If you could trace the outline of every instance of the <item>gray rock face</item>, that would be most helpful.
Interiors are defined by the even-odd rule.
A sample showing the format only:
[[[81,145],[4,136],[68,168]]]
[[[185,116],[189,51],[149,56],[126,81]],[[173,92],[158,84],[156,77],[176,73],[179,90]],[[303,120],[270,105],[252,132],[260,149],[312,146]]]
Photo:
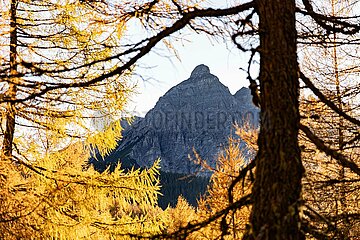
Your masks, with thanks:
[[[221,148],[227,144],[227,140],[233,128],[234,123],[242,124],[245,118],[254,123],[258,123],[258,109],[252,104],[250,90],[242,87],[234,96],[229,92],[228,88],[223,85],[216,76],[212,75],[208,67],[204,65],[199,65],[192,72],[190,78],[173,87],[156,103],[155,107],[146,114],[145,118],[140,119],[124,131],[122,140],[116,150],[104,160],[114,162],[113,156],[121,156],[136,162],[140,166],[151,166],[155,159],[161,158],[161,171],[187,174],[196,172],[200,167],[189,159],[194,159],[194,150],[211,165],[215,167],[215,160]]]

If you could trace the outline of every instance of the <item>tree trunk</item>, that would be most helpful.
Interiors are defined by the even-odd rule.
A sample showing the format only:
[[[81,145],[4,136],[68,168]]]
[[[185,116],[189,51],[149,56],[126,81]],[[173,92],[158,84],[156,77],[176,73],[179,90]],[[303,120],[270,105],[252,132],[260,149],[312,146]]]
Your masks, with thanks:
[[[5,99],[15,99],[17,90],[16,85],[16,81],[17,81],[16,77],[12,77],[17,74],[17,29],[16,16],[17,0],[11,0],[10,11],[10,55],[9,59],[10,63],[10,75],[8,81],[8,89],[5,95]],[[6,107],[5,120],[5,128],[2,147],[1,158],[4,159],[12,159],[12,150],[13,142],[15,127],[15,102],[9,102]]]
[[[298,142],[299,118],[299,88],[297,54],[295,19],[295,0],[278,1],[274,0],[258,0],[257,7],[259,16],[260,46],[260,91],[261,119],[260,132],[258,141],[259,149],[256,161],[256,176],[253,188],[253,197],[254,203],[250,219],[251,229],[248,238],[258,240],[262,239],[291,240],[305,239],[300,230],[299,206],[301,197],[301,181],[303,170]]]

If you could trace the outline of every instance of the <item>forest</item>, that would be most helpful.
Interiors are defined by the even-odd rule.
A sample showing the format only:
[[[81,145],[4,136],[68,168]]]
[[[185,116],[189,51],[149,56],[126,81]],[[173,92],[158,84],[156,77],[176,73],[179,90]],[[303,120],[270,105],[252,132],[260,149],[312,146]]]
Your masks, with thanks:
[[[222,8],[212,7],[210,0],[3,0],[0,3],[0,113],[1,117],[0,144],[0,239],[238,239],[251,240],[360,239],[360,14],[360,2],[356,0],[257,0],[241,1],[231,0]],[[230,39],[233,47],[248,54],[248,67],[244,68],[254,104],[260,109],[260,122],[258,128],[236,126],[236,138],[229,138],[229,144],[219,155],[205,195],[200,197],[195,208],[180,196],[175,206],[159,207],[161,168],[159,159],[150,168],[123,170],[121,166],[100,172],[83,165],[95,151],[104,156],[114,149],[121,138],[122,124],[124,115],[131,124],[131,118],[126,113],[126,107],[136,90],[130,78],[137,72],[139,62],[160,44],[166,44],[168,52],[176,52],[172,43],[184,29],[216,39]],[[244,142],[254,157],[247,166],[239,147],[240,141]],[[139,38],[134,36],[131,29],[135,22],[144,34]],[[94,122],[102,127],[94,130]],[[255,77],[253,69],[259,70]]]

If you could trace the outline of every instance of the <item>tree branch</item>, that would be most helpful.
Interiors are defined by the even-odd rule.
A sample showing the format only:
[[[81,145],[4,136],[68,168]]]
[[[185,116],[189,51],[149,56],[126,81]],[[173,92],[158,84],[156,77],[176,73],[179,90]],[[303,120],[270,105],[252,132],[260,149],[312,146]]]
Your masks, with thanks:
[[[256,165],[256,157],[255,159],[251,161],[251,163],[247,165],[244,169],[242,169],[238,176],[232,181],[229,187],[228,191],[228,195],[229,203],[232,204],[233,202],[233,191],[236,185],[240,180],[244,179],[247,173],[253,169]]]
[[[325,95],[323,95],[321,91],[317,88],[315,86],[311,81],[310,79],[305,76],[301,71],[300,73],[300,77],[307,87],[309,87],[312,91],[318,98],[335,112],[341,116],[352,123],[357,124],[355,125],[360,126],[360,120],[358,120],[350,116],[341,110],[331,101],[327,99]]]
[[[336,32],[345,34],[350,35],[360,32],[360,25],[358,24],[353,24],[348,22],[342,21],[340,20],[345,18],[330,16],[326,16],[315,12],[309,0],[304,0],[302,1],[305,7],[306,11],[301,10],[297,8],[297,11],[305,15],[309,15],[314,19],[316,23],[327,31],[330,32]],[[331,25],[327,24],[327,22],[331,23]],[[356,18],[360,18],[358,17],[353,17]]]
[[[302,130],[309,139],[315,144],[318,149],[322,151],[327,155],[336,159],[341,166],[351,169],[353,172],[360,176],[360,169],[358,165],[353,162],[348,160],[344,155],[332,149],[325,145],[325,143],[312,132],[308,127],[301,124],[300,125],[300,130]]]
[[[163,40],[165,38],[183,28],[190,23],[190,21],[198,17],[220,17],[232,15],[248,10],[254,7],[255,5],[254,1],[250,1],[252,2],[242,4],[237,6],[225,9],[214,9],[210,8],[206,9],[197,9],[184,13],[181,18],[175,21],[173,25],[164,29],[154,36],[148,39],[146,45],[138,48],[138,53],[125,63],[114,70],[110,72],[100,76],[94,78],[88,81],[75,83],[65,84],[58,84],[54,86],[45,86],[40,90],[24,98],[18,99],[0,99],[0,101],[5,102],[21,102],[33,99],[53,90],[60,89],[71,88],[86,87],[91,85],[102,81],[113,76],[122,74],[125,71],[129,69],[140,59],[151,51],[153,47]]]

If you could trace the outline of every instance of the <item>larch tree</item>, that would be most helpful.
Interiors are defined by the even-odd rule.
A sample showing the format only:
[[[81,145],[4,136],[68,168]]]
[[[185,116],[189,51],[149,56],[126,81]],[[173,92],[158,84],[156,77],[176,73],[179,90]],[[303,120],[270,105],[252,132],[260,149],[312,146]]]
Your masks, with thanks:
[[[316,3],[308,0],[296,1],[255,0],[244,3],[236,3],[231,7],[220,9],[208,8],[200,1],[153,0],[149,1],[100,1],[81,1],[77,3],[94,11],[102,16],[109,16],[111,19],[97,19],[94,23],[112,23],[114,27],[121,27],[132,19],[141,23],[146,30],[143,39],[129,39],[116,51],[105,52],[114,46],[109,43],[99,44],[104,51],[104,55],[91,54],[84,57],[64,55],[68,59],[63,59],[54,64],[45,61],[31,63],[29,59],[20,59],[17,51],[13,52],[5,59],[7,63],[2,71],[7,80],[3,98],[5,113],[7,134],[12,132],[14,119],[19,112],[15,106],[48,97],[46,103],[51,105],[59,99],[63,102],[78,101],[80,96],[76,89],[92,91],[95,86],[112,86],[107,81],[127,73],[141,58],[147,54],[158,44],[164,41],[168,43],[171,35],[187,27],[195,31],[223,37],[229,32],[235,44],[239,49],[251,52],[249,64],[253,63],[253,57],[257,55],[260,59],[258,77],[253,77],[249,68],[249,79],[254,101],[261,108],[261,116],[257,155],[249,166],[242,170],[234,182],[239,181],[245,171],[256,165],[255,180],[251,194],[251,201],[247,198],[241,198],[201,223],[193,224],[174,233],[186,238],[186,235],[227,214],[231,211],[252,203],[248,228],[245,239],[305,239],[305,233],[314,234],[300,217],[303,204],[301,193],[304,170],[298,139],[300,128],[319,150],[337,160],[340,165],[358,176],[360,175],[359,165],[343,154],[330,147],[312,132],[311,128],[300,123],[299,101],[300,87],[300,79],[325,105],[358,128],[360,123],[357,117],[345,112],[319,90],[303,72],[298,63],[298,39],[315,39],[313,44],[317,44],[330,34],[341,33],[347,36],[357,36],[360,30],[358,15],[334,16],[328,13],[323,13],[316,7]],[[16,0],[10,5],[8,34],[16,36],[8,41],[15,43],[19,33],[18,21],[14,21],[18,15],[10,11],[19,7]],[[9,155],[11,138],[4,134],[3,155]],[[314,21],[316,33],[304,23],[308,19]],[[76,91],[73,97],[58,98],[67,95],[62,91]],[[76,9],[64,19],[69,19],[81,11]],[[22,69],[30,72],[31,78],[24,78]],[[91,25],[75,24],[74,28],[87,28]],[[360,133],[354,132],[351,137],[358,140]],[[171,236],[159,234],[152,237],[157,238]],[[105,67],[105,71],[99,72],[98,66]],[[71,45],[74,49],[78,49],[79,44]],[[17,44],[7,44],[13,49]],[[351,44],[359,44],[358,38]],[[55,31],[64,29],[54,27]],[[31,110],[24,117],[32,114]],[[57,119],[50,115],[51,120]],[[69,128],[74,131],[79,128]],[[101,37],[105,36],[103,31]]]
[[[124,107],[128,94],[131,89],[126,74],[107,78],[106,83],[82,84],[87,80],[106,73],[119,64],[115,60],[92,64],[77,70],[78,66],[104,58],[116,53],[120,47],[120,39],[125,29],[123,20],[116,20],[77,1],[14,1],[5,1],[1,8],[3,16],[1,38],[3,44],[1,48],[2,103],[2,158],[13,158],[14,150],[18,152],[16,158],[20,156],[19,152],[29,151],[33,144],[37,145],[38,151],[46,152],[49,148],[55,149],[59,144],[59,139],[63,138],[64,144],[71,138],[85,139],[93,129],[89,129],[89,119],[95,116],[101,121],[106,116],[116,118]],[[119,135],[121,127],[117,124],[111,127]],[[95,138],[88,138],[89,143]],[[52,89],[43,93],[44,89]],[[101,142],[97,136],[99,147]],[[117,142],[113,139],[113,145]]]
[[[259,140],[258,139],[259,150],[255,160],[256,170],[255,181],[252,193],[253,204],[248,233],[246,239],[304,239],[306,234],[316,234],[300,219],[303,206],[303,200],[301,194],[302,177],[304,173],[298,140],[299,128],[316,146],[321,151],[337,160],[339,164],[355,174],[359,175],[359,166],[350,159],[339,153],[327,145],[320,139],[306,126],[300,124],[299,102],[300,86],[299,78],[326,105],[349,122],[359,126],[359,121],[340,109],[320,91],[302,71],[298,64],[298,52],[297,45],[299,39],[320,39],[330,33],[340,33],[347,35],[355,36],[360,29],[356,23],[358,16],[339,16],[335,17],[330,14],[317,11],[314,4],[305,0],[301,3],[293,1],[278,2],[270,1],[254,1],[223,10],[205,9],[197,9],[187,12],[180,12],[181,16],[175,23],[154,37],[161,36],[172,30],[176,30],[190,18],[204,18],[210,21],[208,17],[220,17],[226,15],[241,14],[240,19],[222,20],[224,24],[238,23],[239,27],[232,37],[240,49],[246,50],[246,45],[241,44],[245,36],[258,36],[259,46],[250,46],[249,51],[260,56],[260,76],[255,80],[249,73],[250,87],[254,94],[254,102],[261,107],[261,118]],[[318,34],[311,29],[297,27],[296,22],[300,24],[307,18],[312,19],[315,23]],[[195,21],[189,21],[196,30],[211,33],[211,28],[204,28],[204,21],[197,26]],[[353,139],[358,138],[357,132],[352,134]],[[217,32],[217,26],[214,22],[212,26]],[[357,39],[351,43],[357,44]]]
[[[360,234],[357,225],[359,225],[359,210],[358,175],[341,165],[333,158],[320,153],[305,137],[301,135],[301,141],[303,145],[303,159],[307,171],[304,181],[304,196],[307,206],[306,215],[310,215],[310,219],[317,219],[311,226],[319,232],[327,232],[329,237],[345,239],[350,239]],[[337,32],[331,33],[316,45],[312,44],[312,40],[301,41],[301,64],[306,74],[312,78],[316,87],[342,111],[352,116],[357,116],[358,107],[359,73],[359,56],[352,54],[359,51],[359,45],[352,43],[357,41],[358,36],[347,36]],[[337,113],[333,111],[326,105],[310,94],[304,88],[304,95],[301,101],[301,109],[303,116],[302,123],[308,127],[331,148],[344,155],[350,160],[358,164],[360,163],[358,141],[354,135],[358,128],[355,124],[350,123]],[[327,1],[320,4],[323,13],[327,13],[334,17],[351,15],[356,10],[350,1]],[[307,27],[315,30],[316,25],[310,22]],[[315,217],[314,209],[323,219]]]
[[[199,219],[206,219],[215,213],[224,209],[224,206],[229,206],[240,199],[249,195],[251,188],[251,178],[250,176],[234,184],[234,179],[236,179],[241,171],[246,167],[246,158],[242,152],[240,146],[240,139],[230,138],[228,144],[219,155],[217,159],[217,165],[211,178],[207,193],[199,200],[196,213]],[[189,239],[216,239],[220,238],[225,239],[240,239],[245,235],[248,222],[249,214],[251,210],[251,206],[247,206],[242,209],[235,209],[226,214],[222,217],[209,224],[205,227],[194,233],[189,236]],[[243,137],[242,139],[250,140],[251,142],[256,143],[256,139],[257,131],[250,129],[242,129],[238,127],[237,130],[237,134]],[[249,149],[248,154],[253,154],[255,149],[252,148],[250,142],[246,142]],[[246,139],[245,135],[251,135],[251,139]]]
[[[254,202],[250,218],[251,228],[248,239],[305,239],[299,227],[299,208],[301,204],[301,181],[303,173],[303,169],[297,137],[298,136],[300,116],[299,111],[299,87],[296,37],[297,33],[295,23],[295,1],[287,1],[281,2],[270,0],[264,1],[257,1],[257,9],[259,16],[259,33],[260,73],[259,77],[260,91],[259,103],[261,107],[260,130],[258,143],[259,149],[256,159],[256,169],[254,186],[252,191]]]
[[[89,151],[93,148],[103,154],[115,147],[121,136],[120,118],[131,91],[129,79],[130,69],[121,74],[106,77],[102,82],[90,82],[94,78],[105,75],[118,66],[121,61],[116,59],[100,60],[112,56],[120,51],[126,22],[124,19],[114,19],[111,15],[103,14],[101,10],[90,6],[80,1],[25,1],[11,0],[2,1],[1,10],[0,56],[1,60],[0,72],[1,80],[1,157],[0,166],[1,182],[0,197],[2,204],[0,208],[0,238],[5,239],[34,238],[75,239],[80,237],[98,239],[114,236],[124,236],[130,238],[128,234],[155,234],[163,227],[156,211],[159,182],[157,176],[159,163],[155,162],[153,167],[145,170],[130,170],[126,172],[118,167],[112,175],[107,171],[99,173],[91,169],[84,171],[83,165],[90,156]],[[102,128],[93,129],[89,120],[104,122]]]
[[[339,32],[346,35],[359,33],[359,26],[346,21],[347,16],[334,17],[325,13],[321,14],[315,11],[311,2],[304,0],[303,4],[304,10],[300,10],[301,6],[295,6],[295,2],[286,4],[269,1],[263,6],[265,1],[260,1],[264,8],[264,15],[263,22],[266,27],[262,27],[261,6],[258,10],[259,15],[260,55],[260,96],[261,118],[259,138],[259,150],[256,160],[256,173],[254,187],[254,201],[251,222],[253,230],[249,239],[305,239],[304,235],[309,232],[305,223],[300,219],[303,199],[300,194],[303,169],[297,139],[299,127],[315,144],[322,151],[334,158],[343,166],[355,174],[359,174],[359,167],[353,160],[335,152],[321,141],[305,126],[300,124],[299,105],[299,78],[316,94],[318,98],[331,108],[339,113],[349,121],[359,127],[359,122],[337,107],[322,94],[302,72],[297,63],[297,57],[296,44],[298,36],[305,33],[295,29],[295,11],[311,17],[318,27],[327,34]],[[313,32],[309,29],[308,35],[312,37]],[[283,6],[287,6],[290,8],[285,10]],[[272,156],[273,152],[280,155]],[[274,12],[267,12],[275,8]],[[291,114],[289,116],[283,115],[287,113]],[[319,75],[323,69],[319,69]],[[297,18],[300,23],[301,18]],[[262,34],[264,39],[262,43]]]

